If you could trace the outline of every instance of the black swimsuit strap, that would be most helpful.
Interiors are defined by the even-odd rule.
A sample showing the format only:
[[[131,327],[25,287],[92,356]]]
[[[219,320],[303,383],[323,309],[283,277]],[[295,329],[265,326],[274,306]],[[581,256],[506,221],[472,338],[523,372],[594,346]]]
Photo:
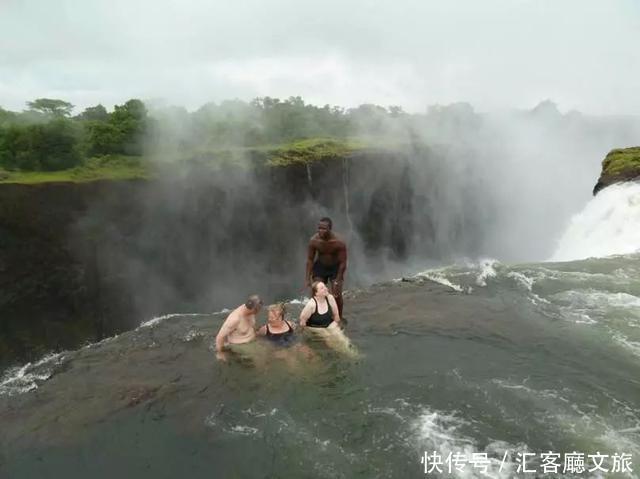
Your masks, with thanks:
[[[332,313],[331,307],[329,302],[328,299],[325,300],[328,308],[326,312],[324,313],[319,313],[318,308],[318,303],[315,297],[311,298],[314,300],[316,306],[315,309],[315,313],[316,313],[322,316],[328,313]]]
[[[282,332],[278,333],[272,333],[269,329],[268,322],[266,325],[266,329],[267,335],[280,335],[288,333],[293,330],[291,326],[287,321],[283,319],[288,328],[287,331]]]

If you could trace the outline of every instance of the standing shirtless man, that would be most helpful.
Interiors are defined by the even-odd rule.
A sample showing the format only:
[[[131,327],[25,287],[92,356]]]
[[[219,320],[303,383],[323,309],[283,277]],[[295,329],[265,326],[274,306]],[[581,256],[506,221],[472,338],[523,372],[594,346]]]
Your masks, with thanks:
[[[345,242],[338,237],[332,230],[332,222],[329,217],[320,218],[317,228],[317,233],[310,239],[306,264],[305,287],[309,288],[312,281],[322,281],[330,288],[330,292],[335,298],[339,310],[339,314],[342,319],[343,306],[342,291],[347,261],[347,250]]]
[[[217,358],[224,361],[226,358],[224,350],[226,344],[243,344],[248,343],[254,340],[256,336],[255,329],[256,316],[259,312],[262,306],[262,301],[258,295],[253,295],[248,298],[246,302],[238,307],[230,313],[223,323],[216,337],[216,354]]]

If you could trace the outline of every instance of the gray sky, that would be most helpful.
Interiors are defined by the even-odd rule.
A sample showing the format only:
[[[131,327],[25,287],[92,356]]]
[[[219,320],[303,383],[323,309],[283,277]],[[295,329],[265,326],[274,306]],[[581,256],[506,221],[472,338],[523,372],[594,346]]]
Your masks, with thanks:
[[[301,95],[307,102],[348,106],[369,102],[385,105],[398,104],[410,111],[424,111],[428,104],[468,101],[482,111],[515,107],[528,109],[547,97],[557,102],[563,112],[574,109],[593,114],[640,113],[640,0],[322,0],[69,0],[0,0],[0,106],[14,110],[23,109],[25,101],[40,97],[62,98],[82,107],[102,103],[108,107],[132,97],[147,99],[158,98],[193,109],[208,101],[236,98]]]

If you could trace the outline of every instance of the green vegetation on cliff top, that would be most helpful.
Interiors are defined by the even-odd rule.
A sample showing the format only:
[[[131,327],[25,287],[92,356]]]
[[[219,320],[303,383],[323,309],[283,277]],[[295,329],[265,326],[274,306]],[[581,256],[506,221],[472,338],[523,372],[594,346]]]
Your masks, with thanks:
[[[179,106],[146,105],[139,99],[131,99],[109,110],[100,104],[88,107],[74,116],[74,106],[65,100],[52,98],[39,98],[26,103],[27,109],[21,112],[5,110],[0,105],[0,183],[84,182],[98,180],[147,178],[160,174],[168,176],[182,173],[191,165],[216,169],[229,164],[249,168],[259,166],[277,167],[344,158],[363,150],[389,153],[398,150],[397,142],[410,142],[413,151],[417,139],[413,131],[477,123],[478,118],[469,105],[458,104],[430,109],[426,115],[405,113],[400,107],[363,104],[352,109],[329,105],[319,106],[305,103],[301,97],[277,98],[261,97],[248,102],[237,100],[208,103],[193,112]]]
[[[64,170],[54,171],[6,171],[0,170],[0,183],[29,184],[56,182],[65,182],[80,183],[101,180],[121,180],[144,179],[149,177],[150,169],[148,163],[143,158],[118,155],[104,155],[106,156],[92,158],[86,161],[83,165]]]
[[[207,163],[214,167],[218,162],[240,160],[253,158],[264,162],[267,166],[277,167],[343,158],[372,147],[361,140],[351,139],[314,138],[294,141],[286,144],[253,147],[218,149],[196,155],[190,154],[175,158],[175,165],[187,164],[196,157],[204,157],[208,159]],[[79,166],[64,170],[47,172],[43,171],[8,171],[0,170],[0,184],[7,183],[32,184],[54,182],[69,182],[78,183],[101,180],[122,180],[145,179],[152,177],[153,160],[147,157],[116,155],[106,155],[104,156],[91,158]],[[172,162],[162,161],[168,165]]]
[[[367,145],[360,140],[352,139],[315,138],[296,141],[286,144],[268,148],[262,151],[266,152],[267,162],[270,166],[284,166],[299,163],[308,163],[321,160],[344,158],[352,154],[366,149]]]
[[[608,153],[602,164],[602,176],[613,178],[620,177],[628,178],[638,176],[640,176],[640,147],[630,147],[632,148],[619,149],[615,149]]]

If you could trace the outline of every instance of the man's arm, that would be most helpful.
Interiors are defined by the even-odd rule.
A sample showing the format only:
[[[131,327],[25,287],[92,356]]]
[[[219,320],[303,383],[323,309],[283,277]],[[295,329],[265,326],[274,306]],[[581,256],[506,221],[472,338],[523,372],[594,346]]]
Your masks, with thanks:
[[[333,315],[333,320],[335,323],[339,323],[340,321],[339,309],[337,305],[336,301],[333,295],[328,295],[327,299],[331,307],[331,308]]]
[[[305,288],[310,287],[311,283],[311,273],[313,265],[314,259],[315,261],[316,248],[313,242],[313,237],[309,243],[308,248],[306,265],[305,280]]]
[[[220,353],[223,351],[226,338],[236,329],[239,323],[240,319],[240,315],[234,312],[227,317],[220,329],[216,337],[215,344],[216,342],[216,351]]]
[[[340,246],[338,252],[338,263],[339,263],[336,280],[340,283],[343,283],[344,274],[346,270],[347,264],[347,253],[346,244],[340,240]]]

